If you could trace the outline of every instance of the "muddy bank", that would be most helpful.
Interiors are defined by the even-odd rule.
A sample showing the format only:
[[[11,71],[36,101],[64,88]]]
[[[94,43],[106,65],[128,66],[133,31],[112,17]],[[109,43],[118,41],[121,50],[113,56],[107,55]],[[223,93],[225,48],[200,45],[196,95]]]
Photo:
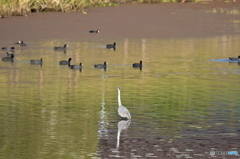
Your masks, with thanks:
[[[37,41],[43,39],[62,39],[85,40],[91,39],[94,37],[95,39],[102,38],[116,39],[123,38],[177,38],[200,37],[240,34],[239,24],[240,18],[238,14],[240,7],[240,2],[235,3],[213,2],[208,4],[182,3],[143,4],[125,4],[122,6],[117,7],[95,8],[88,8],[88,14],[82,14],[82,12],[62,13],[56,12],[52,13],[33,13],[27,17],[13,17],[0,19],[0,30],[1,36],[0,43],[2,44],[14,42],[18,40],[31,41]],[[99,29],[100,33],[96,36],[88,33],[90,29]],[[224,8],[232,14],[214,12],[220,8]]]

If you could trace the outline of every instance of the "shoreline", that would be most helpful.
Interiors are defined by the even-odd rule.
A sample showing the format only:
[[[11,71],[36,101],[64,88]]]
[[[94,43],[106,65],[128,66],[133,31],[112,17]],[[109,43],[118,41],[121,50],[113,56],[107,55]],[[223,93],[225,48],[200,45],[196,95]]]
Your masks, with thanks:
[[[72,40],[103,39],[127,38],[131,39],[148,38],[177,38],[210,37],[226,35],[236,35],[240,34],[240,16],[236,14],[217,13],[213,12],[218,8],[226,8],[226,10],[236,10],[236,13],[240,8],[240,3],[211,2],[206,4],[194,3],[172,3],[150,4],[124,4],[123,6],[98,8],[89,8],[89,14],[82,14],[82,12],[48,12],[32,13],[29,17],[18,16],[0,19],[1,26],[0,28],[0,32],[3,38],[0,39],[1,45],[15,42],[19,40],[28,41],[37,41],[45,39],[68,39]],[[97,30],[98,28],[101,32],[97,35],[90,34],[88,30]]]

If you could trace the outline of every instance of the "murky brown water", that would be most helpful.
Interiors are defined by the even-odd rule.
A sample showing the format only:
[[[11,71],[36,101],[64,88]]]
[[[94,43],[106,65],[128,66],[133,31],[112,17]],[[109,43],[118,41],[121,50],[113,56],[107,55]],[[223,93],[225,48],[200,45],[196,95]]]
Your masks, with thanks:
[[[229,56],[238,56],[240,50],[239,46],[240,36],[223,36],[214,38],[164,39],[122,39],[116,40],[117,46],[116,52],[105,48],[106,41],[79,41],[59,40],[29,41],[28,46],[22,49],[18,48],[15,52],[15,61],[12,63],[0,61],[0,69],[1,79],[0,112],[1,129],[0,158],[113,158],[145,158],[152,157],[179,158],[183,157],[202,158],[210,158],[210,148],[221,151],[239,151],[239,125],[240,119],[239,80],[240,66],[236,63],[229,63],[227,60]],[[132,117],[131,122],[121,121],[117,113],[117,86],[121,87],[122,104],[130,110]],[[59,60],[67,60],[71,56],[73,64],[84,63],[82,71],[70,69],[66,66],[59,65]],[[53,46],[58,46],[66,43],[70,46],[66,52],[53,50]],[[94,64],[103,63],[105,60],[109,63],[106,71],[94,68]],[[44,62],[42,66],[29,64],[31,59],[40,59],[42,56]],[[143,60],[143,70],[131,68],[131,64]],[[1,57],[5,56],[3,51]]]

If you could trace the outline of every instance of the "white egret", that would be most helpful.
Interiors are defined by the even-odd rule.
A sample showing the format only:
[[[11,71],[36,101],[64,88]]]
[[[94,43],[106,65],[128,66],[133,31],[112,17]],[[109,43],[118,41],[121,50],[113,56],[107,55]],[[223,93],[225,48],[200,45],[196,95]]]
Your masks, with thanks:
[[[118,114],[124,119],[131,119],[131,117],[130,113],[126,107],[125,107],[121,104],[120,91],[120,87],[117,87],[118,93],[118,107],[119,105],[118,110]]]

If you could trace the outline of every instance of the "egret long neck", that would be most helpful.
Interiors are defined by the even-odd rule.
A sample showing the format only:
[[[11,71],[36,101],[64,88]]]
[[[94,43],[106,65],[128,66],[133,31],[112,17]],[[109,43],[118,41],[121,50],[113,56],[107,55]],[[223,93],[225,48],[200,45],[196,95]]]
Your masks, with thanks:
[[[118,88],[118,104],[119,106],[122,105],[121,102],[120,94],[120,90]]]

